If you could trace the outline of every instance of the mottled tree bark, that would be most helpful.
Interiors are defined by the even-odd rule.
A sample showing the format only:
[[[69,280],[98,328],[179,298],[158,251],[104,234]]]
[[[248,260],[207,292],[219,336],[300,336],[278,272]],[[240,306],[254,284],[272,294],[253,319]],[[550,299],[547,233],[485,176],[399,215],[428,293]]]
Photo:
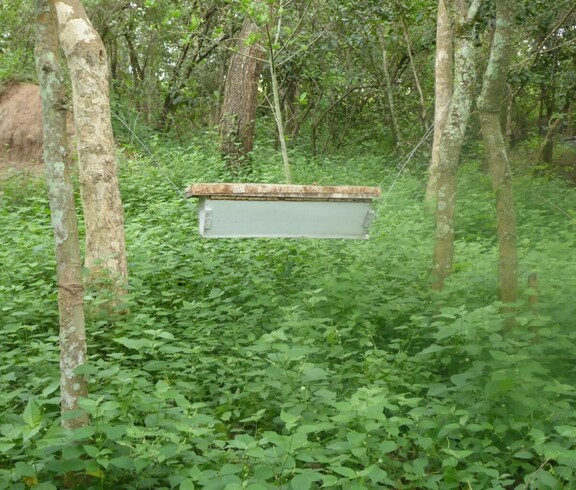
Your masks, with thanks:
[[[449,17],[444,0],[439,0],[438,5],[436,40],[435,69],[435,100],[434,131],[431,158],[429,166],[429,177],[425,194],[425,201],[432,205],[436,199],[437,189],[437,172],[439,161],[440,139],[446,125],[450,103],[453,92],[453,76],[452,72],[453,64],[453,35]]]
[[[53,0],[58,18],[60,43],[66,56],[72,82],[74,114],[78,152],[79,175],[86,232],[86,248],[85,265],[94,279],[105,273],[110,273],[119,292],[123,288],[127,274],[127,267],[125,247],[123,210],[120,195],[114,142],[111,125],[109,98],[107,57],[103,43],[89,20],[83,7],[78,0]]]
[[[483,84],[478,103],[483,139],[490,167],[493,188],[495,192],[497,225],[499,248],[499,278],[500,298],[503,303],[514,303],[518,296],[518,263],[516,241],[516,223],[512,183],[512,178],[500,116],[505,103],[506,81],[511,51],[511,31],[514,18],[514,0],[496,0],[496,20],[488,64],[483,79]]]
[[[60,331],[61,411],[63,416],[70,411],[78,409],[78,398],[87,395],[87,385],[85,377],[77,375],[73,372],[77,367],[85,363],[87,354],[83,301],[82,268],[73,187],[71,183],[68,163],[66,121],[66,101],[59,66],[58,26],[55,11],[51,0],[36,0],[36,65],[42,100],[44,146],[44,157],[52,224],[54,233],[57,268],[58,294],[58,303],[60,319]],[[88,416],[82,415],[70,419],[63,417],[63,425],[70,428],[75,428],[88,424]]]
[[[262,70],[264,50],[258,43],[247,44],[248,40],[257,32],[257,25],[248,17],[244,22],[240,35],[236,52],[232,55],[227,74],[220,123],[220,148],[222,153],[227,156],[229,165],[236,170],[241,167],[247,162],[247,156],[253,147],[259,78]]]
[[[454,34],[454,91],[448,113],[446,124],[440,140],[439,159],[437,170],[436,223],[432,287],[438,291],[444,288],[445,279],[452,273],[454,249],[454,226],[457,179],[457,169],[459,164],[462,145],[470,115],[476,73],[474,61],[474,51],[472,25],[479,4],[475,2],[468,8],[464,0],[451,0],[446,3],[451,16]]]

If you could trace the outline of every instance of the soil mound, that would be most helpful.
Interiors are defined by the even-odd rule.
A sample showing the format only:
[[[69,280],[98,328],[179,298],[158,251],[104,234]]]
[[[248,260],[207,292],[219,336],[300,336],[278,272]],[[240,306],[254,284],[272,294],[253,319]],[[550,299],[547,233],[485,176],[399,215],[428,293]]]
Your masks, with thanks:
[[[41,162],[43,145],[41,100],[39,86],[31,83],[9,85],[0,94],[0,166],[8,166],[21,167],[23,163],[28,167]]]

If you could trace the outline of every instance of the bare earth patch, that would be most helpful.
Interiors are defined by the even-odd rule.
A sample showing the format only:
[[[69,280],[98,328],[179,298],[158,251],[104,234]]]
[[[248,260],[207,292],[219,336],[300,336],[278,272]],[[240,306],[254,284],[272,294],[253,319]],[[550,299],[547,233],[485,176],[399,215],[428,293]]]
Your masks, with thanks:
[[[38,173],[43,171],[42,158],[43,141],[42,130],[42,117],[40,93],[38,85],[26,83],[9,85],[0,93],[0,174],[12,171],[29,171],[33,173]]]

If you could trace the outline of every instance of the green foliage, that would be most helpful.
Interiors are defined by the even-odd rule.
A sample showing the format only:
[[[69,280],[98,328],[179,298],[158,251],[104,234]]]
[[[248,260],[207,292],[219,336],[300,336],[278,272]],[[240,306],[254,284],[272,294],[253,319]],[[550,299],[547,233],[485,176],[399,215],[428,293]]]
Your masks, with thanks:
[[[381,158],[365,157],[307,160],[301,152],[293,150],[294,175],[298,182],[381,184],[386,195],[377,205],[378,213],[370,241],[308,240],[201,240],[196,233],[196,203],[183,201],[165,176],[179,189],[192,182],[228,180],[227,168],[208,144],[175,150],[159,140],[150,142],[154,160],[126,149],[120,154],[130,272],[129,314],[113,317],[97,314],[89,291],[86,295],[90,359],[79,371],[90,377],[90,394],[79,407],[90,416],[91,426],[67,432],[60,424],[56,294],[50,222],[43,182],[17,175],[1,182],[0,198],[0,321],[3,337],[0,368],[0,488],[62,488],[63,476],[77,473],[81,488],[228,489],[304,488],[541,489],[573,488],[576,445],[574,337],[570,313],[575,273],[571,252],[575,245],[574,220],[566,217],[576,209],[572,190],[546,180],[520,181],[517,187],[522,276],[537,270],[541,287],[538,313],[521,304],[517,327],[505,334],[495,295],[495,251],[490,183],[473,167],[462,172],[456,271],[443,294],[431,295],[428,285],[433,226],[420,203],[423,185],[417,177],[405,174],[396,182]],[[282,174],[279,156],[260,146],[255,150],[253,172],[243,178],[274,182]]]
[[[2,63],[0,66],[0,89],[11,83],[18,82],[25,82],[34,80],[34,61],[27,52],[20,50],[14,50],[3,56]]]
[[[34,26],[33,3],[23,0],[15,0],[0,3],[0,23],[2,27],[2,33],[0,33],[0,91],[5,84],[15,81],[20,82],[34,80],[36,76],[35,71],[33,50],[34,42]]]

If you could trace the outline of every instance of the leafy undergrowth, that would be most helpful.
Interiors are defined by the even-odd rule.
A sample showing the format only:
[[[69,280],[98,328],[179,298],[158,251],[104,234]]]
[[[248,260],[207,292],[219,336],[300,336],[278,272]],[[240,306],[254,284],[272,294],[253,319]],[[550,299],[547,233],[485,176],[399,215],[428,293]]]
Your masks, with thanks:
[[[309,162],[299,154],[293,156],[297,182],[382,185],[386,197],[377,204],[378,212],[370,241],[308,240],[203,240],[198,237],[194,202],[184,202],[164,176],[168,175],[179,190],[194,181],[229,181],[221,161],[203,149],[167,150],[158,145],[156,163],[125,153],[121,165],[130,271],[129,314],[113,317],[99,314],[94,294],[86,292],[90,362],[80,369],[90,377],[90,395],[80,405],[91,417],[91,426],[67,433],[59,424],[58,328],[51,229],[43,182],[20,175],[3,182],[0,197],[0,316],[3,338],[0,353],[0,488],[62,489],[64,475],[76,472],[80,489],[263,489],[276,488],[515,489],[574,488],[576,465],[576,401],[574,356],[573,299],[576,287],[574,193],[557,182],[517,180],[519,246],[522,285],[529,274],[539,273],[539,303],[528,308],[531,291],[525,287],[515,328],[504,333],[495,292],[496,258],[492,196],[488,179],[472,167],[462,169],[455,271],[444,293],[432,295],[428,286],[433,234],[432,220],[421,204],[423,179],[405,174],[393,185],[395,162],[374,158]],[[256,170],[244,180],[281,182],[277,155],[256,149]]]

